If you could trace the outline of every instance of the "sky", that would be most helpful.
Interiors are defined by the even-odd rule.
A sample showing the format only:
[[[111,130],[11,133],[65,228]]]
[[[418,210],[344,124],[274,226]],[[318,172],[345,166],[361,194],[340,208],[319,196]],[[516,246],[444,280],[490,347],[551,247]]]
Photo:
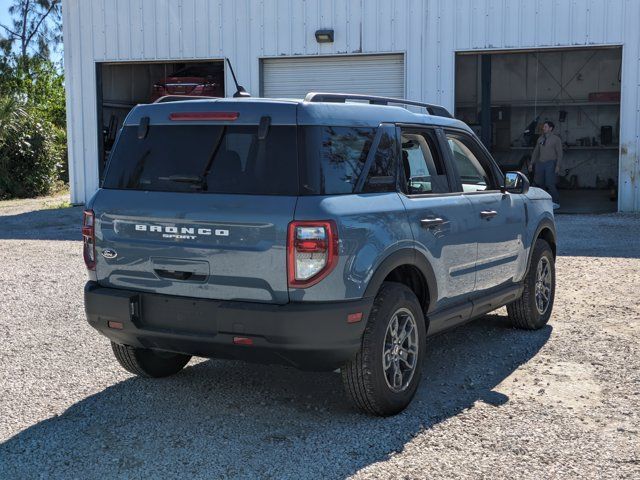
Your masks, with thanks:
[[[0,0],[0,24],[9,24],[11,19],[8,13],[9,3],[10,5],[10,0]]]
[[[12,19],[8,12],[8,9],[11,3],[11,0],[0,0],[0,24],[7,25],[10,29],[12,25]],[[62,59],[62,50],[58,51],[52,53],[52,60],[57,63]],[[6,33],[4,29],[0,29],[3,35]]]

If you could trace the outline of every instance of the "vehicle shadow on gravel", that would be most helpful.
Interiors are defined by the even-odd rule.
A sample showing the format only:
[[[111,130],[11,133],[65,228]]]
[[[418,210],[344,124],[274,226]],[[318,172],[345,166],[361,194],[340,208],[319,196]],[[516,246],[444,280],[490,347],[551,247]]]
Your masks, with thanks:
[[[67,208],[49,209],[30,211],[22,213],[6,215],[0,215],[0,240],[74,240],[81,241],[81,228],[83,207],[69,207]]]
[[[167,478],[181,477],[194,478],[343,478],[400,450],[417,434],[483,401],[498,408],[510,399],[492,390],[521,365],[533,357],[548,340],[553,329],[549,326],[535,333],[511,329],[505,315],[489,315],[480,320],[429,340],[427,361],[423,381],[414,401],[406,411],[392,418],[375,418],[356,412],[345,400],[339,373],[307,373],[288,368],[211,360],[197,363],[172,378],[157,380],[130,378],[76,403],[61,415],[35,424],[0,445],[0,478],[28,478],[39,475],[55,478],[71,475],[78,478],[114,477]]]

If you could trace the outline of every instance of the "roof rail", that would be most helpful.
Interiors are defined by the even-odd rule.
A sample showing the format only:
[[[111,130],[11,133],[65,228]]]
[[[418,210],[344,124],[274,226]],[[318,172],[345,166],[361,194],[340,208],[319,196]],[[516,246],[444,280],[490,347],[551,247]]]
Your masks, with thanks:
[[[309,92],[303,101],[310,102],[325,102],[346,103],[347,100],[352,100],[367,101],[371,104],[382,105],[387,105],[390,103],[405,105],[417,106],[425,108],[430,115],[453,118],[450,112],[445,108],[441,106],[404,99],[356,94],[331,93],[313,92]]]
[[[152,103],[163,103],[179,101],[187,101],[196,100],[211,99],[218,98],[220,97],[205,96],[183,95],[167,95],[158,98]]]

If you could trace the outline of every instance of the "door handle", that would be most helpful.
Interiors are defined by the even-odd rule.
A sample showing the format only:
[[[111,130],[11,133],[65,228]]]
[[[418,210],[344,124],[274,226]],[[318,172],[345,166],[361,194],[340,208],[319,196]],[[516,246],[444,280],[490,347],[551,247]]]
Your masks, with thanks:
[[[498,212],[494,210],[489,210],[491,211],[481,211],[480,214],[481,218],[486,219],[490,219],[498,215]]]
[[[439,226],[445,223],[443,219],[438,217],[439,218],[434,218],[422,219],[420,222],[422,226],[428,229],[434,227]]]

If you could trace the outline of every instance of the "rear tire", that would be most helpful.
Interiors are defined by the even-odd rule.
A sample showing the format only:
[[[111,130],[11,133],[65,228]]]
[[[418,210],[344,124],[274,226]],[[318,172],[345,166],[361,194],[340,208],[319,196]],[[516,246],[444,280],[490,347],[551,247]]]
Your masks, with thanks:
[[[548,322],[552,311],[555,294],[555,262],[551,248],[545,240],[538,239],[534,245],[530,263],[524,282],[524,289],[521,297],[507,306],[507,312],[513,326],[520,329],[535,330],[544,327]]]
[[[406,408],[414,396],[420,382],[426,346],[426,328],[422,308],[414,293],[406,285],[385,281],[376,297],[363,335],[361,349],[341,370],[345,390],[353,404],[364,412],[380,416],[390,416],[400,412]]]
[[[129,372],[142,377],[153,378],[159,378],[169,376],[177,373],[184,368],[191,358],[189,355],[155,351],[154,350],[122,345],[111,342],[114,355],[122,367]]]

